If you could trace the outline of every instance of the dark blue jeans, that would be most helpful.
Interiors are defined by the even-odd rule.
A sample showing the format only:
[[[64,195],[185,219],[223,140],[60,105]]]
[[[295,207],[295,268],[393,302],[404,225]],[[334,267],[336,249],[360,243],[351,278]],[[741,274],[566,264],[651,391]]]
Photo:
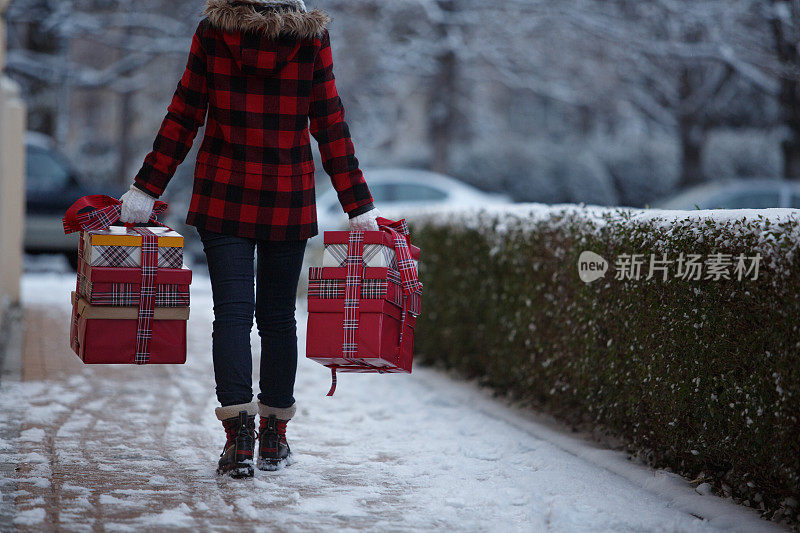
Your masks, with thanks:
[[[222,406],[252,402],[252,357],[250,339],[254,315],[261,341],[260,387],[259,402],[272,407],[285,408],[294,404],[293,390],[297,365],[297,340],[295,314],[296,292],[307,240],[283,241],[261,241],[216,233],[198,229],[206,253],[214,303],[214,318],[212,336],[212,349],[217,397]],[[254,273],[254,255],[257,249],[257,266]]]

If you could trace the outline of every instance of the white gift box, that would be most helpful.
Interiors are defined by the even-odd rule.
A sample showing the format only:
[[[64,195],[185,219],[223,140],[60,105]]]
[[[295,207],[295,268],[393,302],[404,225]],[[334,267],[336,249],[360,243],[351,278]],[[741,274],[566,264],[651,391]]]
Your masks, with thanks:
[[[397,258],[393,248],[383,244],[363,244],[363,250],[364,266],[369,267],[384,267],[398,270]],[[322,267],[343,267],[347,266],[347,244],[325,244]],[[415,266],[417,266],[417,261],[415,260]]]
[[[106,267],[141,267],[141,235],[126,227],[112,226],[106,229],[80,232],[83,240],[83,260],[91,266]],[[162,268],[182,268],[183,262],[183,237],[172,229],[165,227],[154,226],[147,228],[158,236],[158,258],[157,267]]]

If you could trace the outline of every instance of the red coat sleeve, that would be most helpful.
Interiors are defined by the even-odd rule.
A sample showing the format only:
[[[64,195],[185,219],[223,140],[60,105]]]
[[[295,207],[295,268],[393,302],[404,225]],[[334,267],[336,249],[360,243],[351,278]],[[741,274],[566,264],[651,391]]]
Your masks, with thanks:
[[[204,26],[201,21],[194,35],[186,68],[178,85],[156,138],[152,150],[146,157],[143,164],[134,181],[136,186],[156,196],[161,195],[178,167],[190,150],[198,129],[204,124],[208,105],[207,75],[207,64],[206,53],[201,42],[201,34]]]
[[[326,30],[322,38],[321,48],[315,60],[312,96],[309,112],[311,133],[318,142],[324,170],[330,177],[344,211],[349,212],[359,207],[372,203],[373,200],[354,153],[354,146],[352,142],[349,129],[344,117],[344,108],[336,88],[333,72],[333,63],[329,35]]]

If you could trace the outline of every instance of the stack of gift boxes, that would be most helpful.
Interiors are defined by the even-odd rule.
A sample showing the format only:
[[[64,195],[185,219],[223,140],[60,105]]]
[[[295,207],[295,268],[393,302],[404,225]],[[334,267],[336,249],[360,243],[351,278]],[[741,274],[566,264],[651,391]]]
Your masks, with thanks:
[[[183,236],[165,226],[147,227],[157,240],[157,258],[155,262],[154,308],[151,316],[147,317],[147,336],[143,331],[139,308],[142,301],[143,274],[142,259],[142,234],[135,229],[122,226],[111,226],[105,229],[82,231],[80,235],[77,288],[72,294],[73,309],[70,335],[71,345],[76,354],[86,363],[179,363],[186,361],[186,327],[189,314],[189,286],[191,282],[191,270],[183,265]],[[143,356],[142,341],[146,336],[145,351]]]
[[[346,293],[348,281],[348,246],[350,231],[326,231],[324,235],[323,267],[310,267],[308,295],[307,357],[335,370],[347,372],[412,372],[414,328],[421,304],[421,292],[404,293],[393,236],[387,231],[363,231],[362,267],[360,271],[357,327],[354,338],[353,353],[345,353],[345,309],[347,305]],[[419,248],[408,246],[415,272],[419,257]]]

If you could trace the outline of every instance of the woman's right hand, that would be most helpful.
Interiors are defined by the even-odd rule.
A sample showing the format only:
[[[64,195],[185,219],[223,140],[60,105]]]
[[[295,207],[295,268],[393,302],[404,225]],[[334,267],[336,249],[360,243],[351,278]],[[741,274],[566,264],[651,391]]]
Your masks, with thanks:
[[[349,220],[351,231],[376,231],[379,229],[376,218],[382,215],[377,208],[374,208],[362,214],[354,217]]]

